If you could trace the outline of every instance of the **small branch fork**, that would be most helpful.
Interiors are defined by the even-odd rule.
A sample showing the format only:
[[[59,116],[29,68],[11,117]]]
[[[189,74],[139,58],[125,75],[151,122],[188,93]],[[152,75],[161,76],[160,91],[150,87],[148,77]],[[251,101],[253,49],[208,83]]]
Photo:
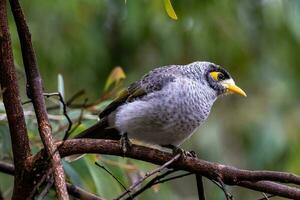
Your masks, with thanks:
[[[164,164],[161,166],[148,173],[146,173],[146,175],[138,181],[129,187],[129,189],[128,189],[121,194],[116,198],[115,199],[115,200],[119,200],[120,199],[127,194],[131,192],[138,186],[147,179],[155,174],[160,172],[164,169],[166,169],[169,165],[173,163],[180,158],[180,156],[182,155],[178,154],[176,155]]]
[[[133,199],[148,189],[157,184],[162,183],[166,181],[172,180],[176,178],[170,179],[169,180],[163,179],[163,178],[175,172],[177,170],[167,170],[167,171],[163,173],[158,175],[149,181],[146,185],[141,188],[137,190],[132,194],[128,197],[127,196],[126,200],[131,200]],[[118,198],[114,200],[120,199]]]
[[[63,140],[65,140],[70,136],[71,132],[70,133],[73,124],[71,119],[70,118],[67,113],[67,106],[65,102],[64,101],[63,97],[60,92],[57,92],[53,93],[43,93],[45,94],[42,94],[48,98],[54,96],[58,96],[59,100],[59,101],[62,105],[63,109],[63,114],[66,118],[68,122],[68,126],[65,132],[65,134],[63,138]]]

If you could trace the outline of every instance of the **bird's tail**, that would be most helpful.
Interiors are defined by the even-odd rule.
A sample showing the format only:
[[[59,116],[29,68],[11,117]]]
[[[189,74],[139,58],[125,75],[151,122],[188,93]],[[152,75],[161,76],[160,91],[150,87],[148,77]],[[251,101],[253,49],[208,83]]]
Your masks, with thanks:
[[[108,120],[107,118],[103,118],[97,123],[89,128],[85,130],[81,133],[75,137],[75,139],[84,138],[104,139],[118,140],[122,137],[121,136],[118,130],[114,129],[116,128],[109,127]],[[79,159],[85,155],[83,154],[79,154],[75,155],[69,156],[65,159],[70,162],[71,162]]]
[[[119,131],[112,127],[109,127],[108,119],[106,118],[107,117],[103,118],[97,123],[89,128],[85,130],[74,138],[89,138],[100,139],[104,139],[119,140],[121,137]]]

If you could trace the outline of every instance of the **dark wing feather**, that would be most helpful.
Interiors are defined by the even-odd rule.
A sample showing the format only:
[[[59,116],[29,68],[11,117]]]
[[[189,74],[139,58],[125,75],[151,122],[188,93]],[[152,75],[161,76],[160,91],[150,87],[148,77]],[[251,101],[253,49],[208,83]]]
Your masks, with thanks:
[[[103,118],[107,116],[117,108],[126,102],[129,102],[134,99],[143,97],[143,96],[148,94],[154,91],[158,91],[159,90],[170,82],[174,81],[176,77],[175,73],[178,75],[174,69],[173,66],[169,66],[171,67],[163,67],[155,69],[151,71],[147,74],[140,80],[133,83],[126,89],[121,92],[119,96],[110,103],[99,115],[100,118]]]
[[[119,95],[119,96],[112,101],[99,115],[100,118],[103,118],[108,115],[116,109],[116,108],[124,103],[129,100],[137,97],[141,97],[146,94],[147,94],[143,89],[141,86],[140,81],[139,81],[132,83],[128,88],[123,90]]]

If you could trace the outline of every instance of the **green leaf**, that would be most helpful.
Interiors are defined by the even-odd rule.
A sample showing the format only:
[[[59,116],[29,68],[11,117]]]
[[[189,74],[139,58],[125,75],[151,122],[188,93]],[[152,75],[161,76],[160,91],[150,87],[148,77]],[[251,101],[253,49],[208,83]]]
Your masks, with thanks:
[[[112,199],[118,194],[122,192],[122,190],[117,182],[106,172],[105,171],[94,164],[96,160],[96,156],[94,155],[86,155],[83,160],[85,161],[86,165],[85,171],[86,170],[88,170],[91,175],[91,180],[94,184],[95,188],[97,194],[106,198],[107,199]],[[107,169],[111,171],[109,168]]]
[[[169,17],[175,20],[179,19],[178,18],[174,10],[172,5],[171,0],[164,0],[164,3],[165,9]]]
[[[64,80],[62,75],[60,74],[58,74],[58,92],[63,96],[61,97],[65,98],[64,87]]]
[[[82,181],[80,176],[78,172],[73,168],[71,164],[65,161],[63,161],[63,165],[66,173],[71,180],[72,183],[78,186],[83,187]]]
[[[62,96],[63,99],[65,99],[64,83],[64,80],[62,75],[60,74],[58,74],[58,91]],[[63,112],[63,106],[61,102],[60,103],[60,110],[62,114]]]

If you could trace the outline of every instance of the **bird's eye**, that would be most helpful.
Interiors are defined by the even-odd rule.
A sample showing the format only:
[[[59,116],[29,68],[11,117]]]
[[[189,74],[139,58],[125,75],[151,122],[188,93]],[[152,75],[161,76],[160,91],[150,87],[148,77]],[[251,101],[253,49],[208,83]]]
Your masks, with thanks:
[[[225,80],[225,78],[224,74],[220,72],[220,74],[219,72],[217,79],[218,77],[218,81]]]
[[[222,72],[212,71],[214,72],[210,72],[210,76],[216,81],[220,81],[225,80],[225,76]]]

